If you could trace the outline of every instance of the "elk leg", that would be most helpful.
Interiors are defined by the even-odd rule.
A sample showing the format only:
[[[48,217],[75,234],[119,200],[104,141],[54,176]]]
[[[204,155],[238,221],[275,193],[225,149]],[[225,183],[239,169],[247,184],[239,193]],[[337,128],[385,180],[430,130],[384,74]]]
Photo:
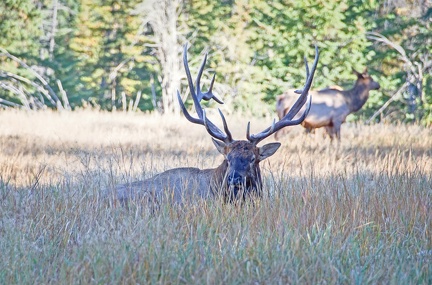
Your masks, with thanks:
[[[325,126],[326,133],[328,134],[331,140],[333,140],[334,135],[335,133],[333,125],[329,126]]]
[[[334,131],[334,135],[335,134],[338,141],[339,143],[341,138],[340,134],[341,126],[342,123],[338,123],[333,126]]]

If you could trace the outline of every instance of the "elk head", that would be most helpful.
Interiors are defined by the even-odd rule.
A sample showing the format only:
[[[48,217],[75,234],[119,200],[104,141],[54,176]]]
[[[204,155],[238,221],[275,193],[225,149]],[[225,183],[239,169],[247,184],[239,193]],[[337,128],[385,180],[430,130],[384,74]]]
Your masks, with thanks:
[[[305,58],[306,72],[307,79],[303,89],[296,92],[301,95],[287,114],[277,122],[273,121],[272,125],[261,132],[257,134],[250,134],[250,122],[248,122],[246,136],[248,140],[234,140],[228,128],[226,120],[220,109],[218,110],[221,117],[224,131],[220,129],[206,117],[205,111],[200,104],[201,99],[208,100],[212,99],[222,104],[223,102],[214,95],[212,91],[215,76],[212,78],[208,92],[202,92],[200,86],[200,80],[207,58],[206,54],[199,70],[196,81],[196,90],[193,83],[188,65],[187,54],[187,47],[185,44],[183,60],[190,91],[198,118],[192,117],[187,110],[182,100],[179,92],[177,92],[178,99],[183,113],[188,120],[193,123],[203,125],[212,138],[217,149],[224,157],[224,162],[215,170],[216,174],[214,191],[222,193],[226,201],[232,201],[239,198],[245,199],[248,195],[253,194],[257,196],[262,196],[262,181],[259,163],[272,155],[277,151],[281,144],[279,143],[270,143],[259,147],[258,143],[284,127],[300,124],[304,120],[308,113],[311,105],[311,96],[308,95],[319,58],[317,46],[315,53],[315,58],[311,73]],[[306,109],[300,118],[293,119],[305,103],[307,105]]]
[[[353,73],[357,76],[357,83],[355,84],[363,85],[366,89],[371,90],[377,90],[380,88],[380,84],[378,82],[374,81],[372,77],[368,74],[367,68],[366,67],[362,73],[361,73],[353,69],[352,68]]]

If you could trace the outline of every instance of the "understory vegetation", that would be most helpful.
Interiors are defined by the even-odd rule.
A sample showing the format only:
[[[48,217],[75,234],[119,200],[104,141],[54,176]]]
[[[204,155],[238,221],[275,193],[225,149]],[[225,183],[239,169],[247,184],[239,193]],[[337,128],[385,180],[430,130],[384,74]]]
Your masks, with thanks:
[[[278,153],[262,164],[265,195],[261,200],[240,207],[215,200],[201,201],[181,206],[163,205],[155,211],[134,203],[127,209],[115,203],[106,203],[100,196],[102,189],[119,183],[146,178],[166,169],[182,166],[206,168],[216,167],[222,160],[202,126],[192,125],[181,117],[154,114],[89,112],[33,112],[1,111],[0,116],[0,272],[0,284],[252,284],[256,283],[291,284],[432,284],[432,130],[418,125],[348,124],[342,125],[342,140],[340,144],[332,143],[318,130],[316,134],[306,135],[300,127],[294,127],[282,140],[282,146]],[[229,116],[228,122],[236,139],[245,138],[247,118]],[[252,131],[260,131],[271,123],[271,119],[251,118]]]
[[[432,119],[432,8],[428,0],[410,0],[362,1],[358,0],[296,1],[227,0],[221,1],[199,0],[91,0],[7,0],[0,3],[0,108],[73,110],[88,106],[105,110],[151,111],[170,114],[180,112],[176,95],[178,89],[183,97],[187,96],[187,82],[182,62],[183,45],[188,44],[191,70],[196,71],[204,53],[208,53],[208,64],[203,72],[203,85],[208,87],[212,76],[217,75],[214,89],[226,103],[223,108],[232,113],[239,111],[260,116],[273,111],[276,97],[290,88],[300,88],[304,80],[303,57],[313,58],[315,44],[320,49],[320,59],[314,81],[313,90],[337,85],[344,89],[352,88],[356,79],[352,69],[362,72],[365,68],[381,86],[380,90],[374,91],[361,111],[350,118],[354,121],[367,120],[374,122],[390,121],[415,122],[431,126]]]

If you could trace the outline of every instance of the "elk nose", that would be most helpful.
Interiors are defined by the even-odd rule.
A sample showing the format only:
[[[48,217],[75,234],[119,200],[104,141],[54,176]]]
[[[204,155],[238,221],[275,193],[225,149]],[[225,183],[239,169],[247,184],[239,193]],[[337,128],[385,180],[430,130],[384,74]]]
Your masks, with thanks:
[[[228,181],[230,185],[237,185],[241,184],[243,180],[242,176],[237,173],[238,172],[233,172],[228,175]]]

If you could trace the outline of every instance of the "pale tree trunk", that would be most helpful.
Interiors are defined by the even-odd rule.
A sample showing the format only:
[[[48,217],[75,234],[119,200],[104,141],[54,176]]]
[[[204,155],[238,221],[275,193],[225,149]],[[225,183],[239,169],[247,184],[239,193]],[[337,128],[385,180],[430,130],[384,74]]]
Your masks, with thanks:
[[[399,57],[404,63],[404,67],[406,74],[406,81],[417,89],[418,95],[420,99],[420,104],[426,103],[423,87],[424,75],[423,77],[424,72],[429,70],[432,65],[432,61],[423,61],[414,59],[409,57],[413,57],[413,54],[407,54],[403,47],[380,34],[375,32],[368,32],[367,37],[372,40],[383,43],[397,51],[399,53]],[[393,96],[389,99],[392,100]]]
[[[57,0],[53,0],[53,4],[52,20],[52,24],[50,37],[49,44],[49,56],[50,60],[53,60],[54,58],[55,41],[55,37],[57,26],[57,18],[58,6],[58,2]]]
[[[177,100],[176,91],[180,90],[181,70],[181,46],[178,39],[178,18],[181,0],[146,0],[138,7],[139,11],[143,16],[143,21],[145,25],[150,25],[153,31],[153,37],[155,54],[160,65],[161,73],[159,78],[162,89],[162,103],[163,113],[179,113],[180,109]]]
[[[177,11],[178,1],[164,0],[166,7],[166,11],[165,16],[166,30],[161,30],[159,35],[160,43],[158,50],[161,57],[163,67],[162,68],[163,72],[162,81],[162,93],[163,107],[165,112],[175,113],[179,113],[180,109],[176,97],[176,91],[180,89],[180,64],[179,49],[177,39],[177,29],[176,25],[177,21]]]

